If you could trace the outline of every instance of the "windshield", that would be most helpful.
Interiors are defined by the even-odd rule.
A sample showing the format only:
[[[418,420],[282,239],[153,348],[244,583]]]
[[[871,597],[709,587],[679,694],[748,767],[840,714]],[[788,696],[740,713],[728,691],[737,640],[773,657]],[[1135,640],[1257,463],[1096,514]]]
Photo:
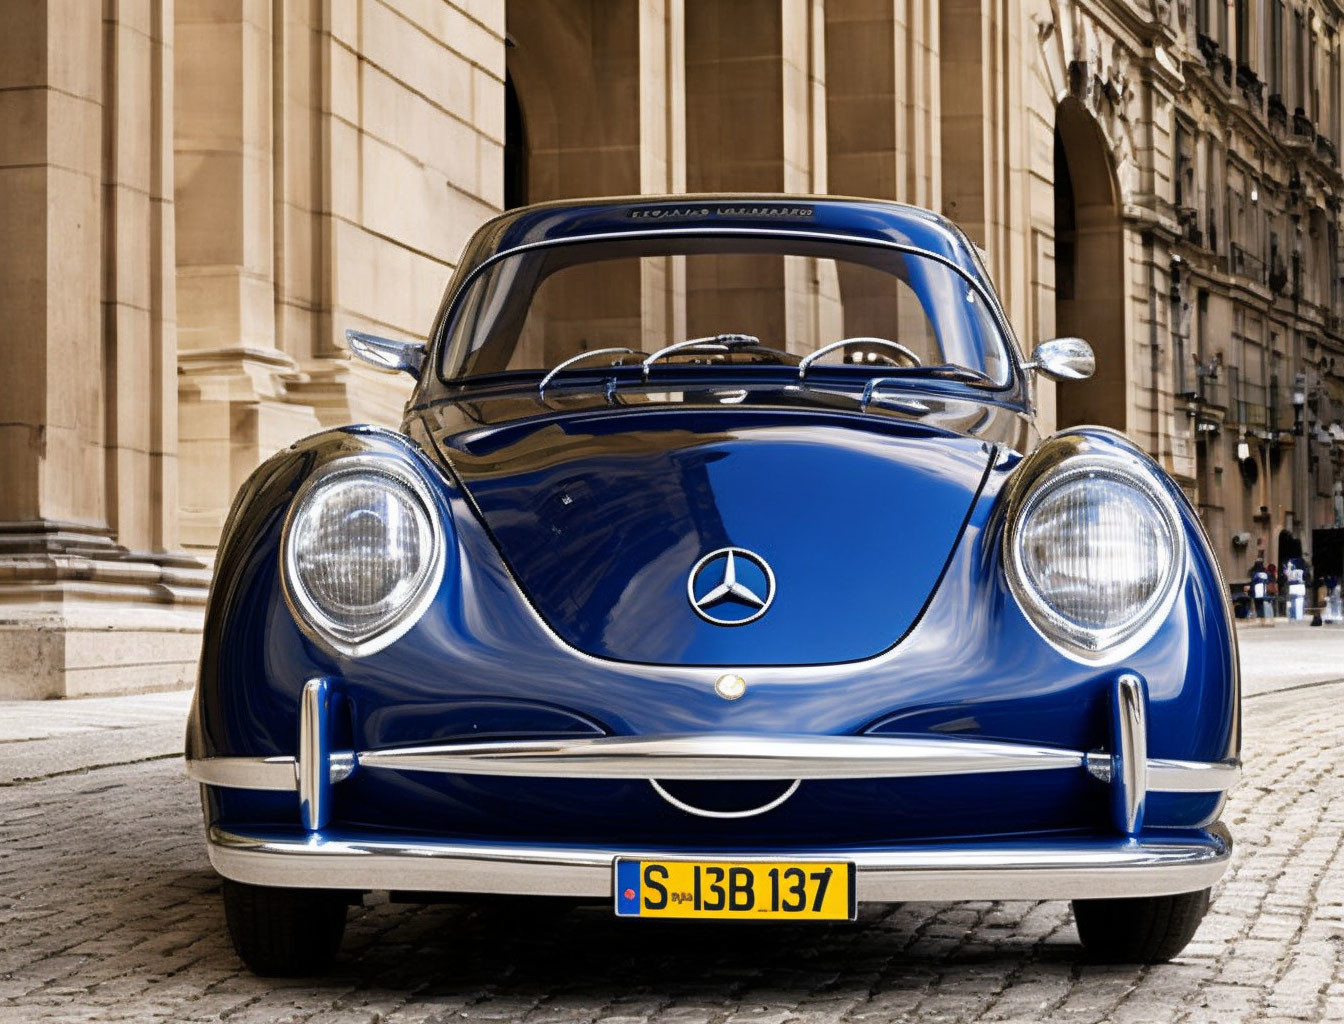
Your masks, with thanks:
[[[574,372],[636,362],[653,352],[687,339],[734,335],[728,344],[693,346],[663,357],[666,364],[794,364],[823,346],[849,339],[816,365],[857,364],[874,373],[929,372],[931,368],[964,370],[988,383],[1006,384],[1010,376],[1004,338],[984,297],[962,274],[934,258],[884,247],[793,237],[726,236],[704,237],[667,236],[573,242],[518,252],[489,265],[475,277],[457,308],[441,351],[440,373],[446,380],[514,372],[544,373],[584,352],[594,352],[593,360],[576,362]],[[628,348],[634,355],[593,351]]]

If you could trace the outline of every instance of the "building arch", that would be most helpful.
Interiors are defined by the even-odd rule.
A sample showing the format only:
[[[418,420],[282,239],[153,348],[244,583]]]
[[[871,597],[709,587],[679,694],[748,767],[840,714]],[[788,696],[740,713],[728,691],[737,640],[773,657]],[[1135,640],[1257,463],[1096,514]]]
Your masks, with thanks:
[[[505,210],[528,204],[528,159],[527,128],[513,75],[506,73],[504,93],[505,107],[505,144],[503,162],[503,197]]]
[[[526,182],[526,194],[520,198],[529,203],[592,195],[633,194],[639,192],[640,123],[638,61],[630,55],[639,53],[638,8],[634,0],[615,0],[607,4],[594,4],[586,0],[550,0],[546,3],[510,3],[507,7],[507,79],[512,85],[518,123],[526,129],[518,155]]]
[[[1057,106],[1054,139],[1055,273],[1055,318],[1057,334],[1083,337],[1092,345],[1097,357],[1097,371],[1089,381],[1057,385],[1057,427],[1092,423],[1126,431],[1130,389],[1124,266],[1124,236],[1119,183],[1111,148],[1100,124],[1079,99],[1069,96]]]

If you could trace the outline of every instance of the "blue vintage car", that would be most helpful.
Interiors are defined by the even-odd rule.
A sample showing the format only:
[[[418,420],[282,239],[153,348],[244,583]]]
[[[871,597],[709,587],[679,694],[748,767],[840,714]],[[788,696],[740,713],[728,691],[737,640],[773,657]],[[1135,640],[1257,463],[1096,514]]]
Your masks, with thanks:
[[[945,218],[889,202],[771,196],[680,196],[578,201],[518,209],[485,224],[469,243],[424,346],[350,333],[356,354],[418,378],[399,431],[356,425],[305,438],[262,464],[239,492],[220,545],[186,753],[189,775],[202,784],[209,857],[223,880],[228,926],[241,959],[263,975],[315,972],[337,955],[348,905],[375,889],[413,900],[514,893],[605,901],[617,916],[767,921],[849,919],[863,901],[1072,899],[1082,948],[1098,959],[1153,962],[1175,956],[1195,932],[1232,849],[1218,816],[1239,769],[1239,661],[1224,588],[1193,507],[1156,464],[1120,433],[1080,426],[1041,440],[1033,428],[1032,373],[1066,381],[1090,375],[1093,353],[1077,338],[1046,342],[1024,361],[975,247]]]

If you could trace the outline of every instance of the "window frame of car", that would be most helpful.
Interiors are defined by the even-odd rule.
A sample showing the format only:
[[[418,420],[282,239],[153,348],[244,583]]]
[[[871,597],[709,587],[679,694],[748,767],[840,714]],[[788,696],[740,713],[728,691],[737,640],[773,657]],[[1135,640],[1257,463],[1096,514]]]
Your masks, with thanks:
[[[440,387],[456,393],[484,388],[534,383],[546,370],[529,369],[468,376],[444,376],[445,349],[468,292],[479,278],[492,267],[510,257],[540,249],[611,241],[682,237],[732,237],[786,240],[806,239],[816,242],[872,247],[931,260],[954,272],[985,302],[997,331],[1009,372],[1002,383],[971,383],[963,381],[941,381],[931,378],[911,378],[911,383],[921,389],[933,384],[938,391],[952,385],[951,390],[988,397],[1026,408],[1030,404],[1016,338],[995,290],[952,258],[920,246],[842,233],[763,228],[666,227],[633,231],[592,233],[535,240],[498,250],[474,266],[460,281],[454,281],[451,295],[436,320],[427,361],[432,367],[428,376]],[[881,376],[881,366],[854,374],[855,380]],[[958,230],[954,236],[964,245],[964,236]]]

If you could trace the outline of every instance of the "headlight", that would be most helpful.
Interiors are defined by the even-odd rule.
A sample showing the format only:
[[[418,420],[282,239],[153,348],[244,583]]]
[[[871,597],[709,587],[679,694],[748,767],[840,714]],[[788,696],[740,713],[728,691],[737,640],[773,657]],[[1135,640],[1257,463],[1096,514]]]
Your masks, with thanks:
[[[299,624],[343,653],[359,657],[385,647],[413,625],[442,580],[444,538],[431,499],[422,482],[411,471],[388,459],[359,457],[332,462],[309,481],[297,497],[286,522],[283,551],[285,589]]]
[[[1032,622],[1049,639],[1093,659],[1156,629],[1173,596],[1185,554],[1180,518],[1171,497],[1143,466],[1110,456],[1081,456],[1063,461],[1031,484],[1007,530],[1005,558],[1010,588]]]

